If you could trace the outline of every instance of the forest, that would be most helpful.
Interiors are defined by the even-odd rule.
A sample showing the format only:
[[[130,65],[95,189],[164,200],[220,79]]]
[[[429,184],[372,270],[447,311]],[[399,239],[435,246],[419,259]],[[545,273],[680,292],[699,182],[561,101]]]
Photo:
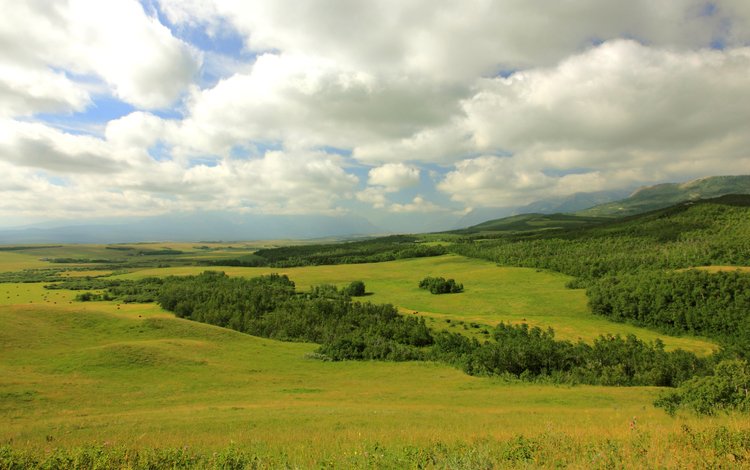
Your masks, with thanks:
[[[543,330],[522,325],[498,324],[483,343],[456,332],[436,332],[427,327],[423,318],[400,315],[396,307],[352,301],[350,291],[363,289],[362,281],[354,281],[344,290],[331,285],[313,286],[309,292],[297,292],[294,284],[287,276],[275,274],[248,279],[228,276],[221,272],[207,271],[197,276],[150,278],[111,286],[104,295],[110,298],[131,299],[147,302],[154,298],[162,308],[173,312],[178,317],[229,328],[253,335],[287,341],[303,341],[320,344],[316,357],[325,360],[432,360],[451,364],[471,375],[486,376],[509,376],[527,380],[574,384],[675,386],[697,375],[710,374],[712,361],[681,350],[666,352],[661,342],[646,343],[633,336],[602,336],[591,345],[555,339],[553,329]]]

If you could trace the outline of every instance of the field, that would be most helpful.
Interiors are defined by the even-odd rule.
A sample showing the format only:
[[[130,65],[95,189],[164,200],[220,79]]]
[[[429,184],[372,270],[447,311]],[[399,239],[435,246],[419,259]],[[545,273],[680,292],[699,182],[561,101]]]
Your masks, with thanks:
[[[486,466],[487,462],[505,461],[507,465],[605,468],[629,463],[636,466],[730,466],[750,457],[741,439],[750,429],[745,417],[730,415],[702,419],[686,414],[673,418],[650,405],[660,389],[551,385],[472,377],[448,366],[432,363],[324,362],[306,357],[316,345],[271,341],[176,318],[153,305],[73,302],[74,292],[44,290],[41,284],[0,283],[0,444],[46,456],[48,451],[94,445],[107,449],[181,448],[207,456],[232,447],[259,457],[261,466],[416,466]],[[323,281],[342,285],[358,278],[366,282],[372,302],[393,302],[407,312],[418,311],[446,329],[459,321],[492,324],[502,320],[553,326],[561,337],[590,339],[600,332],[634,332],[644,338],[655,337],[654,333],[588,316],[583,291],[565,289],[566,276],[526,269],[500,268],[490,263],[449,256],[378,264],[284,269],[301,289]],[[428,274],[454,277],[466,286],[464,294],[433,296],[416,288],[417,281]],[[705,352],[715,346],[696,338],[665,338],[666,344]],[[125,275],[132,277],[200,272],[205,268],[179,267],[142,270]],[[226,268],[229,274],[252,276],[272,270],[249,268]],[[696,444],[697,440],[716,441],[711,436],[727,432],[724,447]],[[24,256],[14,253],[13,266],[24,265]]]
[[[298,290],[307,290],[312,285],[327,283],[343,286],[354,280],[364,281],[370,294],[365,299],[374,303],[391,303],[401,308],[405,314],[418,314],[433,319],[436,327],[463,327],[455,322],[473,323],[493,326],[501,321],[553,328],[560,339],[590,341],[604,333],[627,335],[632,333],[644,340],[663,339],[668,349],[683,349],[706,354],[717,348],[712,342],[690,337],[670,337],[630,325],[615,323],[590,314],[583,289],[569,289],[564,286],[572,278],[561,274],[526,268],[499,267],[489,262],[452,255],[438,257],[402,260],[384,263],[307,267],[279,269],[267,268],[218,268],[230,275],[251,277],[274,272],[286,274],[297,284]],[[418,288],[419,281],[427,276],[440,276],[454,278],[465,286],[465,293],[436,296]],[[122,277],[133,278],[152,276],[197,274],[207,269],[200,267],[177,267],[142,270]]]

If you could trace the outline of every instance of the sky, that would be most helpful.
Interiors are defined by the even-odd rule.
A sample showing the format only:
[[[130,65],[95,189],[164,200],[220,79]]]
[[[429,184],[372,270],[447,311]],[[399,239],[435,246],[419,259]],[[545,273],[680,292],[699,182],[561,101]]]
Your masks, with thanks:
[[[750,3],[746,0],[707,1],[597,0],[262,0],[0,0],[0,223],[2,227],[49,220],[74,220],[213,211],[294,216],[298,214],[357,215],[386,225],[398,220],[450,220],[477,208],[522,206],[536,200],[708,176],[750,173]]]

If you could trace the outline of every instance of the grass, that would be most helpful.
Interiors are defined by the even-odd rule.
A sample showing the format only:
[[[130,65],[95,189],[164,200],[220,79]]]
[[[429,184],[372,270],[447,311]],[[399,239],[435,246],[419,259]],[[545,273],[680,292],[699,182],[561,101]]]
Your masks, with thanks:
[[[281,269],[218,267],[228,274],[250,277],[272,272],[286,273],[303,290],[317,284],[331,283],[343,286],[354,280],[362,280],[371,294],[364,299],[376,303],[391,303],[399,307],[405,314],[418,314],[434,320],[430,325],[439,328],[448,328],[460,321],[493,326],[500,322],[525,323],[543,328],[552,327],[560,339],[591,341],[602,333],[633,334],[644,340],[662,338],[668,349],[680,348],[706,355],[717,348],[711,341],[693,337],[672,337],[623,323],[616,323],[590,314],[584,289],[570,290],[564,286],[572,278],[557,273],[526,268],[499,267],[490,262],[453,255],[437,257],[402,260],[384,263],[306,267]],[[435,295],[418,288],[418,282],[426,276],[443,276],[464,284],[465,290],[460,294]],[[206,269],[202,267],[176,267],[142,270],[124,276],[131,278],[151,276],[198,274]]]
[[[150,316],[141,313],[81,310],[70,307],[38,307],[6,304],[0,310],[0,441],[21,449],[69,448],[89,444],[143,448],[188,447],[206,451],[236,444],[263,447],[274,453],[287,452],[315,459],[377,443],[388,448],[406,445],[429,446],[437,442],[450,443],[509,440],[520,434],[529,437],[556,434],[581,442],[605,439],[629,439],[633,415],[643,431],[658,436],[676,432],[686,423],[699,429],[719,425],[742,430],[749,424],[729,415],[702,421],[688,416],[674,419],[649,404],[659,390],[651,388],[570,387],[523,383],[472,377],[446,366],[430,363],[322,362],[306,358],[315,345],[276,342],[172,317],[154,310]]]
[[[491,466],[609,468],[621,466],[684,467],[730,467],[747,464],[750,454],[740,437],[750,432],[746,416],[724,415],[704,419],[683,413],[674,419],[650,404],[661,390],[651,387],[628,388],[534,384],[498,378],[471,377],[454,368],[436,363],[324,362],[308,358],[317,345],[277,342],[177,318],[153,304],[83,303],[72,301],[76,292],[44,289],[42,284],[0,283],[0,469],[4,462],[48,459],[47,467],[59,467],[55,456],[70,455],[68,461],[86,462],[89,454],[113,459],[140,452],[141,458],[173,465],[173,452],[197,455],[190,466],[223,468],[228,455],[263,467],[484,468]],[[588,312],[584,291],[565,289],[568,276],[522,268],[502,268],[483,261],[451,256],[384,263],[284,269],[302,290],[325,281],[343,286],[358,278],[366,283],[370,301],[395,303],[406,313],[428,316],[436,327],[450,328],[459,321],[492,324],[503,320],[555,327],[561,337],[591,339],[601,332],[626,333],[633,330],[643,339],[657,336],[652,332],[595,318]],[[418,281],[427,275],[453,277],[466,286],[463,294],[435,296],[417,288]],[[204,267],[178,267],[140,270],[124,277],[199,273]],[[663,338],[668,345],[705,352],[714,345],[694,338]],[[21,264],[38,259],[33,254],[0,253],[0,262]],[[279,269],[221,268],[231,275],[254,276]]]

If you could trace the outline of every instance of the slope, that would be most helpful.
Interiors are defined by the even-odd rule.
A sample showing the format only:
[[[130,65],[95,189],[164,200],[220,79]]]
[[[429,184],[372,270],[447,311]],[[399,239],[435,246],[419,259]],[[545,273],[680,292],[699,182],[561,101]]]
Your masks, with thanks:
[[[640,188],[628,197],[622,200],[599,205],[574,213],[581,216],[600,217],[615,217],[628,216],[666,207],[685,201],[713,198],[729,194],[750,194],[750,175],[742,175],[738,176],[718,176],[701,178],[683,183],[668,183]]]

